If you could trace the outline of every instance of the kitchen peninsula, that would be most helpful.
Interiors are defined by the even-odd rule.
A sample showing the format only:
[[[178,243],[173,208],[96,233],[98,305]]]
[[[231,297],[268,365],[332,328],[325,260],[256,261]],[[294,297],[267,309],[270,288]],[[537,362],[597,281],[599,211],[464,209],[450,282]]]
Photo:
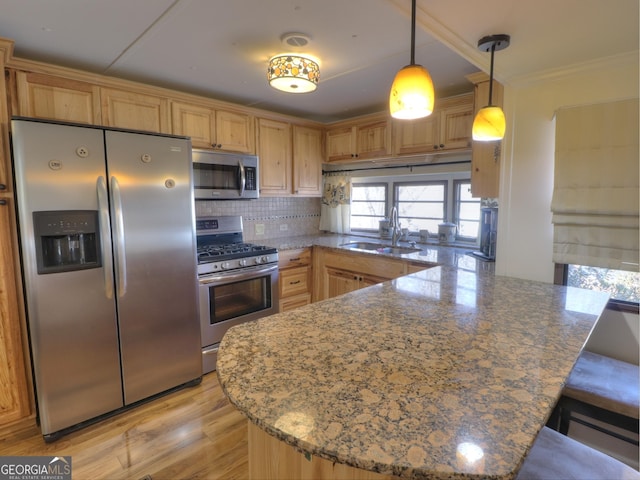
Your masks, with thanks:
[[[255,478],[331,478],[338,474],[343,478],[513,478],[549,414],[578,355],[609,299],[606,294],[499,276],[487,272],[440,266],[327,300],[236,327],[228,332],[220,347],[217,375],[229,400],[248,418],[250,477]]]

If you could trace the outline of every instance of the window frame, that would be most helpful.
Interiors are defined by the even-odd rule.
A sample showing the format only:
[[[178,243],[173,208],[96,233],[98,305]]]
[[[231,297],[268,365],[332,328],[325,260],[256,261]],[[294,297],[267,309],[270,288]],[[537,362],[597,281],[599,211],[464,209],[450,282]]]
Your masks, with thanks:
[[[449,181],[445,180],[429,180],[425,181],[392,181],[390,186],[392,190],[391,207],[396,206],[398,209],[398,219],[402,224],[402,218],[408,218],[400,216],[400,212],[398,196],[398,188],[404,186],[416,186],[439,185],[443,185],[442,219],[439,219],[440,222],[446,221],[449,204]],[[410,232],[414,234],[419,232]]]
[[[467,179],[453,179],[453,211],[452,222],[456,224],[459,228],[460,216],[460,208],[463,202],[460,198],[460,186],[463,184],[468,184],[471,188],[471,178]],[[477,202],[472,202],[466,201],[463,203],[478,203],[480,213],[477,222],[477,227],[476,236],[474,237],[460,235],[458,227],[456,234],[456,240],[463,242],[476,242],[480,236],[480,227],[482,220],[482,199],[478,198]]]
[[[396,202],[395,195],[395,184],[423,184],[433,182],[446,182],[446,203],[444,221],[454,221],[457,217],[453,193],[454,189],[453,185],[458,179],[463,183],[471,183],[471,171],[442,171],[444,172],[424,173],[414,172],[410,174],[403,174],[395,175],[391,173],[384,175],[377,174],[356,176],[352,176],[352,185],[377,185],[387,185],[387,197],[386,212],[387,218]],[[480,243],[480,233],[478,230],[477,237],[471,237],[456,235],[456,240],[462,247],[477,247]],[[377,232],[371,230],[352,227],[351,231],[355,235],[362,234],[366,236]],[[438,238],[438,231],[429,231],[430,239]],[[412,230],[410,234],[415,237],[420,233]],[[478,198],[482,209],[482,199]]]

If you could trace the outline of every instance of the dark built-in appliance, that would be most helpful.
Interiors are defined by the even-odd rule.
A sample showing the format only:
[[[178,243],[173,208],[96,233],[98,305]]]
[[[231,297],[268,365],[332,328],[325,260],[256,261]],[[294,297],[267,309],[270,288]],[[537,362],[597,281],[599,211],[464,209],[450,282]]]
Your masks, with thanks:
[[[278,253],[276,248],[243,242],[242,216],[220,216],[196,218],[196,227],[200,313],[203,370],[204,374],[215,370],[218,348],[221,340],[228,329],[235,325],[278,313]]]
[[[471,254],[485,261],[495,261],[496,255],[497,232],[498,214],[498,208],[492,207],[488,207],[484,208],[481,208],[480,227],[480,250],[478,251],[471,252]]]

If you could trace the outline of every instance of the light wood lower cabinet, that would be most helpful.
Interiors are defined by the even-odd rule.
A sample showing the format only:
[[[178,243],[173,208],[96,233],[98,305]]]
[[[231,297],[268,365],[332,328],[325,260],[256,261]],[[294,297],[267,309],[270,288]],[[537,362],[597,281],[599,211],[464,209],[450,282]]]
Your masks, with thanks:
[[[311,303],[312,285],[312,248],[304,248],[302,249],[286,250],[279,252],[279,292],[280,296],[279,305],[280,312],[291,310],[307,304]]]
[[[407,271],[407,261],[383,257],[339,251],[334,249],[316,248],[314,258],[315,273],[314,278],[314,301],[322,300],[380,283],[405,275]]]

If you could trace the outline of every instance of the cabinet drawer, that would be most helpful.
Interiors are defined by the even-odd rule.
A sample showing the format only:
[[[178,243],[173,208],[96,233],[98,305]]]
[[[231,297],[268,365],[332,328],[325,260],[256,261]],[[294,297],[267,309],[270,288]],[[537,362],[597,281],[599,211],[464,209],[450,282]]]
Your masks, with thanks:
[[[311,303],[311,295],[307,293],[285,298],[280,300],[279,305],[279,312],[285,312]]]
[[[280,284],[280,297],[283,298],[303,293],[310,293],[310,284],[309,280],[310,272],[310,267],[306,266],[301,267],[289,268],[281,271],[279,280]]]
[[[299,266],[307,265],[311,264],[311,248],[304,248],[302,249],[296,249],[279,251],[278,254],[279,258],[278,265],[280,269]]]

